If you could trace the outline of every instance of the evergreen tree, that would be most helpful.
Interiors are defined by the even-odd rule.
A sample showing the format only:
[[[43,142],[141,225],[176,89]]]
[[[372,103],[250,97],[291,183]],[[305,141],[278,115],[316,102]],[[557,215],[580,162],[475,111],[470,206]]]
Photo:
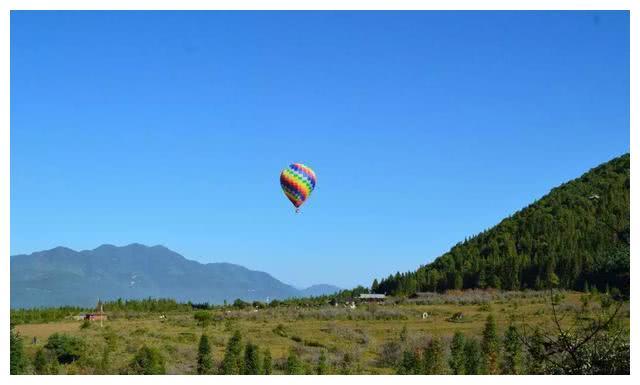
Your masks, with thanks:
[[[422,368],[424,374],[446,374],[446,363],[444,355],[444,350],[442,342],[439,338],[432,338],[424,352],[423,357],[423,363]]]
[[[28,366],[27,360],[24,351],[23,342],[21,337],[11,329],[10,332],[10,374],[14,375],[19,374],[26,374]]]
[[[498,367],[499,347],[499,341],[495,321],[493,315],[490,314],[487,318],[483,332],[482,346],[483,360],[482,370],[484,374],[498,374],[499,366]]]
[[[379,287],[379,283],[377,279],[374,279],[374,280],[371,287],[371,292],[374,293],[378,293]]]
[[[243,370],[242,347],[242,338],[239,330],[236,330],[230,339],[227,345],[221,367],[221,374],[234,375],[241,374]]]
[[[505,332],[504,341],[504,352],[502,364],[502,374],[521,374],[522,366],[522,344],[520,340],[515,325],[510,325]]]
[[[272,356],[269,348],[265,349],[263,357],[262,374],[268,375],[272,374]]]
[[[132,374],[145,375],[152,375],[165,374],[165,361],[161,354],[155,349],[143,345],[138,351],[129,365]]]
[[[304,374],[304,368],[297,353],[292,349],[291,349],[288,356],[286,366],[286,374],[291,375],[297,375]]]
[[[527,374],[544,374],[544,358],[543,358],[545,354],[544,339],[539,329],[536,328],[533,334],[529,340],[529,345],[527,351]]]
[[[199,343],[197,359],[197,373],[200,375],[212,374],[213,364],[211,348],[208,338],[205,334],[202,334]]]
[[[465,340],[464,336],[461,331],[456,331],[452,339],[450,347],[450,354],[449,365],[451,369],[452,374],[460,375],[465,373]]]
[[[327,360],[326,355],[324,350],[322,350],[319,357],[316,369],[316,374],[321,375],[327,374],[328,369],[327,366]]]
[[[248,342],[245,347],[244,364],[244,374],[251,375],[257,375],[261,373],[261,366],[258,347],[252,343]]]
[[[465,374],[472,375],[480,374],[482,363],[482,359],[480,345],[475,338],[468,338],[465,342],[464,350],[465,358]]]
[[[49,363],[45,354],[44,349],[40,348],[36,353],[34,359],[34,368],[35,374],[41,375],[46,374],[48,374]]]
[[[420,368],[419,359],[415,351],[408,350],[404,350],[402,358],[397,369],[397,374],[406,375],[419,374]]]

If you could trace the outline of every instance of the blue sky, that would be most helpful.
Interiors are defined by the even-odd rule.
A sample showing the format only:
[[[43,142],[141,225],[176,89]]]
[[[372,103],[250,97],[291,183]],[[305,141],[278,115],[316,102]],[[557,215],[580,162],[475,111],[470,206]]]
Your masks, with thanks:
[[[31,252],[62,245],[77,249],[92,249],[103,243],[163,245],[201,262],[226,261],[269,272],[281,280],[299,286],[329,282],[346,288],[427,263],[464,238],[488,228],[561,183],[629,150],[629,17],[627,12],[42,12],[13,12],[11,18],[11,254]],[[294,161],[312,166],[318,177],[317,188],[297,216],[279,186],[279,171]]]

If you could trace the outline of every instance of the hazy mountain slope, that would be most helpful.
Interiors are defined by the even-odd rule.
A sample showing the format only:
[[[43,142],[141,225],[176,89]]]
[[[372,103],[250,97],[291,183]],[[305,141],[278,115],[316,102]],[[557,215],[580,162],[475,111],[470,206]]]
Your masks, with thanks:
[[[620,288],[625,293],[629,288],[630,196],[630,155],[626,154],[596,167],[578,178],[553,189],[545,196],[522,210],[503,220],[496,226],[456,245],[448,252],[414,272],[391,275],[380,282],[374,281],[371,289],[380,293],[408,294],[421,291],[484,287],[509,289],[559,287],[581,289],[595,285],[604,290],[607,286]]]
[[[264,272],[254,271],[230,263],[215,263],[203,264],[186,259],[179,254],[161,246],[147,247],[138,243],[122,247],[103,245],[93,250],[77,251],[62,247],[26,255],[11,256],[11,308],[62,305],[93,305],[99,299],[165,297],[183,301],[219,303],[240,298],[244,300],[261,300],[305,296],[305,292],[283,283]]]
[[[306,297],[319,296],[333,294],[340,291],[342,289],[334,285],[322,284],[317,284],[301,290],[303,296]]]

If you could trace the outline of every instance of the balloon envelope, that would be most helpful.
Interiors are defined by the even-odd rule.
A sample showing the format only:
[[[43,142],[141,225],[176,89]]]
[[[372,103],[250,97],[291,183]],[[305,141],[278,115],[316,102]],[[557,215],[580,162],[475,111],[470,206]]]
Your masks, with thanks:
[[[297,209],[305,202],[315,187],[316,183],[316,176],[313,170],[309,167],[300,163],[293,163],[283,170],[280,176],[280,181],[283,191],[287,197]]]

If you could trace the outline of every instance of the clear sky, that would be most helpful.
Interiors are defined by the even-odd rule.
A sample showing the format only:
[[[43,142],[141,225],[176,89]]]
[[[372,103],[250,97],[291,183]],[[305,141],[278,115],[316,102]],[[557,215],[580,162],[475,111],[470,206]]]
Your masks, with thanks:
[[[629,150],[629,17],[627,12],[141,12],[12,12],[11,21],[11,254],[32,252],[62,245],[76,249],[92,249],[101,244],[161,244],[201,262],[225,261],[264,271],[298,287],[324,282],[349,287],[427,263],[459,241],[488,228],[561,183]],[[317,187],[298,215],[279,187],[279,172],[291,162],[302,162],[316,170]]]

